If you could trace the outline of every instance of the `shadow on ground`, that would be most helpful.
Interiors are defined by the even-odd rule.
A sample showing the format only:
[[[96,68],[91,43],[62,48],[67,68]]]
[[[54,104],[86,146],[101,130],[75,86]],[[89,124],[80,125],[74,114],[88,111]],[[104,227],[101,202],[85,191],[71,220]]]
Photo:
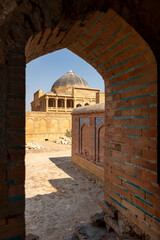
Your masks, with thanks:
[[[103,187],[98,184],[89,177],[82,171],[74,167],[71,163],[71,157],[49,157],[46,161],[50,160],[54,164],[52,165],[48,164],[48,175],[49,176],[45,175],[44,180],[49,182],[54,192],[47,194],[37,194],[36,196],[26,199],[26,229],[27,233],[31,233],[39,235],[40,239],[45,240],[58,240],[63,239],[63,237],[74,231],[74,227],[89,220],[89,216],[94,213],[101,210],[98,204],[98,200],[103,198]],[[43,179],[44,165],[43,168],[36,173],[41,176],[42,181],[37,184],[40,189],[39,183],[43,186]],[[52,174],[51,169],[53,172],[53,179],[49,179]],[[35,168],[36,171],[36,165]]]

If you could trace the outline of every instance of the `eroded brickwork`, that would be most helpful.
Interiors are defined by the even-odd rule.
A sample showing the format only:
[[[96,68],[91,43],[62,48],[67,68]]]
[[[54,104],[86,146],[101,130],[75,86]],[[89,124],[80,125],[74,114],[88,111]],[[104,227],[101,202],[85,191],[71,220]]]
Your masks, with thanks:
[[[2,128],[5,134],[2,139],[3,139],[1,161],[1,167],[0,167],[3,172],[0,176],[1,180],[1,193],[2,199],[1,206],[0,235],[0,239],[7,239],[13,237],[16,239],[25,239],[25,224],[24,215],[25,203],[24,180],[25,172],[24,161],[25,151],[24,147],[25,141],[25,133],[24,129],[25,125],[25,115],[24,111],[25,103],[25,66],[24,45],[23,45],[16,49],[10,50],[4,67],[6,70],[4,81],[4,87],[6,84],[6,88],[2,95],[7,96],[6,101],[7,101],[6,106],[3,117],[7,116],[6,117],[6,121]]]
[[[80,166],[85,168],[85,161],[88,161],[96,165],[94,167],[95,169],[97,164],[99,167],[100,165],[103,169],[105,156],[104,153],[105,130],[104,123],[104,110],[88,111],[87,112],[88,107],[84,107],[85,111],[81,110],[82,109],[77,109],[77,113],[73,111],[72,116],[72,161],[76,160],[76,156],[78,156],[83,159],[84,163],[84,165],[80,165]],[[92,108],[96,107],[95,106],[94,104]],[[102,173],[103,175],[103,170]]]
[[[159,223],[160,217],[156,204],[159,204],[159,187],[157,183],[157,154],[156,150],[157,146],[157,87],[156,83],[157,73],[157,65],[152,52],[149,47],[133,28],[124,22],[125,21],[110,10],[107,15],[100,14],[92,21],[92,25],[88,28],[89,33],[83,32],[82,35],[85,40],[78,42],[80,56],[86,60],[100,72],[105,81],[106,103],[105,119],[106,117],[106,131],[105,140],[106,144],[105,167],[105,200],[114,206],[126,216],[142,228],[142,230],[157,239],[159,238]],[[102,23],[108,21],[108,27]],[[96,28],[97,20],[100,25]],[[94,31],[91,30],[94,25]]]

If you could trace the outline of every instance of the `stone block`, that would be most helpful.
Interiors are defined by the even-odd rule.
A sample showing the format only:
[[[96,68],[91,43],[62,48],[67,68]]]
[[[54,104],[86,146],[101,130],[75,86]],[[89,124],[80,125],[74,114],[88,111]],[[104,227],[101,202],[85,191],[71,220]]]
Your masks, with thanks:
[[[104,215],[105,215],[104,212],[100,212],[102,213],[97,213],[90,216],[91,223],[95,226],[104,227],[105,226]]]
[[[75,228],[75,232],[77,236],[78,236],[80,240],[95,240],[99,239],[107,234],[107,229],[104,227],[100,227],[94,226],[90,223],[85,223],[87,224],[81,225]]]
[[[117,218],[118,214],[118,213],[115,207],[110,205],[107,201],[103,200],[104,201],[99,201],[99,204],[102,208],[104,212],[109,214],[112,218]]]

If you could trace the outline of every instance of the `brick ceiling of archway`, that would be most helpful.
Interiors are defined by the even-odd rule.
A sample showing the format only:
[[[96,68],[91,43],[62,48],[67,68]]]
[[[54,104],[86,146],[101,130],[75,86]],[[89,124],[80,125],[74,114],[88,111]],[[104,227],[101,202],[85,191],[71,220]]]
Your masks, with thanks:
[[[49,43],[44,49],[44,41],[48,37],[51,46],[52,40],[56,41],[53,44],[60,42],[65,37],[65,33],[69,33],[69,30],[75,26],[75,31],[77,31],[77,27],[81,26],[82,32],[85,27],[90,17],[91,16],[95,15],[95,11],[106,12],[110,7],[121,16],[138,31],[141,35],[150,45],[155,55],[157,54],[159,47],[158,41],[159,37],[157,29],[160,28],[159,16],[158,11],[160,5],[159,1],[155,1],[153,5],[151,1],[140,1],[136,2],[132,0],[128,1],[117,0],[107,1],[102,0],[100,1],[92,0],[94,1],[84,0],[77,1],[75,0],[70,1],[62,0],[52,1],[42,0],[22,0],[24,1],[16,0],[2,0],[0,4],[0,40],[6,42],[6,49],[9,47],[14,47],[15,42],[22,41],[25,37],[25,41],[31,36],[36,36],[35,42],[40,42],[43,46],[43,52],[41,55],[50,51]],[[61,44],[52,50],[66,46]],[[30,55],[30,60],[32,59]]]

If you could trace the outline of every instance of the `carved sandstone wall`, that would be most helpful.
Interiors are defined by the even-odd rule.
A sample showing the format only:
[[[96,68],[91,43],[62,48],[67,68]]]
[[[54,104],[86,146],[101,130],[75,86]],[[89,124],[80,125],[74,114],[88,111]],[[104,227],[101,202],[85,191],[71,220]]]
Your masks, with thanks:
[[[71,115],[70,113],[66,113],[64,112],[63,114],[59,113],[54,113],[38,112],[34,112],[30,111],[32,112],[26,112],[26,140],[27,142],[34,141],[42,141],[46,139],[52,140],[57,138],[63,135],[65,135],[67,129],[71,131],[72,122]]]

